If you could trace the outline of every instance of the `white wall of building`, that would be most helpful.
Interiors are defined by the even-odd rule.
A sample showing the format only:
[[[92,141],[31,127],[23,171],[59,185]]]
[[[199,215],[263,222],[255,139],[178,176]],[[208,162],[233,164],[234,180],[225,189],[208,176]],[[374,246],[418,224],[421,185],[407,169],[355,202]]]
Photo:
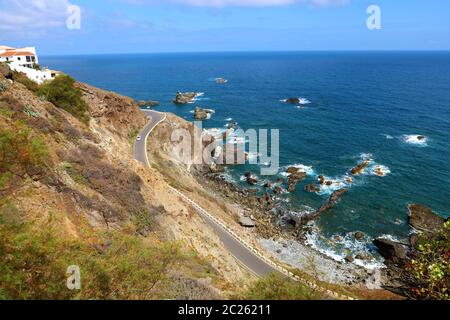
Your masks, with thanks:
[[[29,68],[21,66],[11,63],[10,66],[11,69],[16,71],[19,72],[26,74],[28,78],[38,83],[39,84],[41,84],[46,81],[51,80],[56,76],[56,73],[50,70],[36,70],[32,68]]]
[[[36,70],[33,68],[34,64],[38,64],[39,62],[36,52],[36,49],[33,47],[26,47],[12,50],[16,53],[29,53],[31,54],[22,55],[18,54],[5,57],[0,57],[0,62],[6,62],[12,70],[23,73],[30,79],[40,84],[46,81],[51,80],[56,76],[56,72],[46,69],[40,70]],[[11,52],[12,48],[4,46],[0,46],[0,54]]]

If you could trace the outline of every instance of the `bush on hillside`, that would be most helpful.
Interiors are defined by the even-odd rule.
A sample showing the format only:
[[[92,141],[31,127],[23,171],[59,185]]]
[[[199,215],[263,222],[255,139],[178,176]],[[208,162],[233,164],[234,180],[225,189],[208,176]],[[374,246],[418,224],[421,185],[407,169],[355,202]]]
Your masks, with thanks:
[[[313,300],[321,298],[317,294],[307,287],[297,282],[292,281],[284,276],[277,274],[272,274],[267,277],[257,281],[248,289],[243,298],[247,300]]]
[[[45,164],[48,154],[46,147],[42,139],[38,136],[33,136],[32,131],[28,128],[16,124],[13,129],[0,128],[0,156],[2,160],[0,163],[0,194],[12,187],[14,181],[23,181],[27,176],[45,171]]]
[[[25,86],[27,89],[35,93],[36,93],[39,91],[40,87],[37,83],[28,78],[24,73],[16,72],[18,71],[13,71],[13,80],[18,82]]]
[[[74,116],[82,122],[88,125],[90,118],[87,103],[82,98],[82,91],[74,86],[75,80],[67,75],[59,75],[54,80],[46,82],[39,87],[38,95],[43,97],[48,101],[52,103],[57,107],[65,110]]]
[[[6,81],[2,80],[0,80],[0,93],[2,93],[7,90],[8,86],[8,83]]]
[[[159,288],[167,278],[171,266],[180,256],[176,245],[170,244],[149,246],[142,238],[118,232],[114,232],[107,235],[96,245],[89,245],[87,241],[78,238],[71,240],[59,233],[58,224],[50,220],[43,223],[7,223],[2,217],[4,209],[0,206],[0,276],[0,300],[11,299],[151,299],[165,298],[164,291]],[[67,268],[72,265],[80,266],[81,275],[81,290],[69,290],[66,285],[67,279]]]
[[[413,288],[409,291],[413,298],[422,300],[426,299],[435,300],[450,300],[450,221],[446,222],[442,231],[435,235],[431,235],[423,234],[420,240],[417,255],[408,265],[406,269],[414,283]]]

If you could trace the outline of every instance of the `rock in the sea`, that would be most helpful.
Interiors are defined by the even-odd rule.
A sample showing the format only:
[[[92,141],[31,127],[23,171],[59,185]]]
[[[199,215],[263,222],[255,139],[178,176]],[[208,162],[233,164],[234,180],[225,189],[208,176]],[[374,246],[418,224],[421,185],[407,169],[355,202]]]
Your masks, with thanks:
[[[245,217],[240,217],[239,222],[241,226],[248,228],[252,228],[256,226],[256,224],[251,218]]]
[[[320,192],[320,187],[316,186],[313,184],[309,184],[305,186],[305,190],[310,193],[313,193]]]
[[[344,196],[348,191],[348,189],[341,189],[334,192],[333,193],[325,204],[321,206],[321,208],[314,212],[306,215],[301,218],[301,223],[298,224],[304,225],[310,221],[317,219],[321,216],[320,215],[331,209],[336,205],[340,198]]]
[[[363,173],[366,168],[370,165],[370,161],[369,160],[365,160],[359,164],[351,170],[351,174],[354,175],[359,175]]]
[[[422,232],[433,233],[439,232],[443,229],[445,220],[442,217],[435,213],[430,209],[421,205],[417,204],[413,204],[408,206],[409,214],[409,224],[415,229]]]
[[[270,181],[266,181],[263,187],[267,189],[273,188],[272,187],[272,183]]]
[[[244,176],[246,177],[246,180],[249,185],[256,185],[258,183],[258,179],[250,172],[246,172]]]
[[[199,94],[194,92],[187,92],[185,93],[177,92],[175,99],[174,98],[173,103],[178,104],[186,104],[194,102],[196,97],[198,97]]]
[[[387,239],[381,238],[373,240],[373,244],[377,247],[379,252],[386,260],[391,261],[395,264],[402,264],[407,258],[407,250],[404,246],[400,244]]]
[[[228,80],[225,79],[220,77],[221,78],[217,78],[215,79],[216,83],[220,84],[224,84],[228,83]]]
[[[365,234],[362,232],[358,231],[354,233],[354,236],[356,240],[360,241],[364,239],[365,238]]]
[[[204,109],[200,107],[196,107],[194,111],[194,114],[195,120],[199,120],[200,121],[210,119],[212,112],[212,111],[208,109]]]
[[[285,100],[287,102],[285,103],[295,104],[299,104],[300,102],[300,98],[289,98]]]
[[[295,191],[295,189],[297,185],[298,182],[305,179],[306,175],[306,173],[295,167],[291,167],[287,169],[286,173],[290,174],[289,175],[288,180],[288,191],[291,192]]]
[[[153,107],[161,105],[159,101],[149,100],[140,100],[142,101],[138,101],[137,103],[139,107]]]
[[[273,190],[273,194],[277,195],[282,193],[283,192],[283,188],[279,186],[276,186]]]

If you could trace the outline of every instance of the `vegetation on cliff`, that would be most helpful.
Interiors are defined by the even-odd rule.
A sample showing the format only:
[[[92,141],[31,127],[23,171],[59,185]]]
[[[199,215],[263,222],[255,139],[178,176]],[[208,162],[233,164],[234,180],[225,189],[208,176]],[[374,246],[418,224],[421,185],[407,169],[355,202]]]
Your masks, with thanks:
[[[292,281],[284,276],[277,274],[272,274],[267,277],[257,281],[248,289],[243,298],[251,300],[315,300],[320,299],[320,295],[300,283]]]
[[[416,254],[407,265],[406,269],[415,284],[410,290],[412,297],[416,299],[450,300],[450,220],[444,224],[444,229],[436,234],[423,233],[420,237]]]
[[[154,204],[148,179],[144,181],[138,172],[139,168],[129,152],[127,129],[143,125],[145,118],[131,99],[81,84],[66,76],[58,77],[51,83],[38,86],[0,64],[0,81],[6,84],[0,94],[0,254],[0,299],[156,299],[217,297],[212,286],[196,280],[208,269],[208,277],[215,277],[215,271],[209,271],[209,265],[201,259],[192,257],[182,245],[167,238],[153,218],[165,213],[164,207]],[[73,264],[81,269],[81,290],[68,290],[66,269]],[[89,122],[89,113],[96,120]],[[110,150],[114,148],[120,150],[114,154]]]

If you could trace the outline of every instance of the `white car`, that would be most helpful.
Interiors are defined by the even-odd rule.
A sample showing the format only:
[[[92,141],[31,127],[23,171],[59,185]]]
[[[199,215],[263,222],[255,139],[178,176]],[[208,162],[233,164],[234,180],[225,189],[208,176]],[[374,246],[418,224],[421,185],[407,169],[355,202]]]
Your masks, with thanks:
[[[139,141],[143,140],[142,139],[141,136],[137,136],[136,140]]]

